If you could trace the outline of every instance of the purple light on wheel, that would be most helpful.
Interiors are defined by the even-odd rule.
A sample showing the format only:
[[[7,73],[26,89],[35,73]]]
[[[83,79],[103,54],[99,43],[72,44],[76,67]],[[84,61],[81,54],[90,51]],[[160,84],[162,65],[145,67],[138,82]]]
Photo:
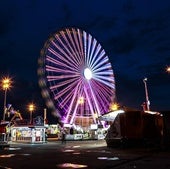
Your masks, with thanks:
[[[67,123],[74,124],[76,117],[88,118],[92,118],[94,123],[97,123],[96,119],[96,115],[100,116],[109,111],[110,104],[114,101],[115,97],[115,85],[114,74],[109,59],[101,45],[89,34],[82,30],[75,28],[68,28],[55,33],[48,39],[43,48],[39,60],[39,65],[40,65],[38,70],[40,77],[39,83],[43,92],[43,89],[48,97],[43,95],[50,104],[55,114]]]

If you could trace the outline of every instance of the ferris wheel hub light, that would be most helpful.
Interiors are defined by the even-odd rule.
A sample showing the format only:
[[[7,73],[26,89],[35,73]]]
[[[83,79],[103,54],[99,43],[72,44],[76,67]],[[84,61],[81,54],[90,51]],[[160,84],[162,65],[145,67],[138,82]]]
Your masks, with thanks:
[[[87,80],[90,80],[92,77],[92,73],[90,69],[89,68],[85,68],[87,69],[84,69],[84,75]]]

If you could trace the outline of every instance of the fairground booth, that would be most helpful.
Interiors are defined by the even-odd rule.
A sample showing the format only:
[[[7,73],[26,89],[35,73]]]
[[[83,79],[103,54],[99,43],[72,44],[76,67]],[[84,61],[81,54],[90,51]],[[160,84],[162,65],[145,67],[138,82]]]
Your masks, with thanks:
[[[40,116],[39,116],[34,119],[32,124],[30,124],[28,120],[21,120],[15,121],[15,123],[11,128],[11,141],[17,142],[34,143],[43,143],[47,140],[46,139],[45,135],[46,129],[43,122],[43,118]]]

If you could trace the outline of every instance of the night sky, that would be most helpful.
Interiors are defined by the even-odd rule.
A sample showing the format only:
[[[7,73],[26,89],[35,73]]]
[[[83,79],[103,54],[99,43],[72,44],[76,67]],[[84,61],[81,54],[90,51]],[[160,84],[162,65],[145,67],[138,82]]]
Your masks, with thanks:
[[[28,103],[33,102],[37,105],[37,111],[42,113],[45,106],[45,103],[41,95],[41,91],[38,85],[38,78],[37,74],[38,64],[37,62],[40,55],[40,51],[43,47],[45,42],[50,35],[64,28],[70,27],[74,27],[82,29],[93,36],[102,46],[107,54],[111,62],[115,77],[117,102],[121,105],[138,109],[142,109],[141,105],[145,100],[145,95],[143,79],[146,77],[148,78],[147,84],[148,84],[149,99],[151,103],[150,108],[155,111],[164,110],[170,110],[170,75],[165,71],[166,67],[170,65],[170,0],[143,0],[139,1],[133,0],[122,0],[118,1],[112,0],[103,1],[97,0],[50,0],[46,1],[40,0],[18,0],[14,1],[10,0],[0,0],[0,77],[8,76],[13,78],[13,87],[7,94],[7,102],[12,104],[15,109],[20,109],[23,114],[27,112],[26,107]],[[4,93],[1,89],[0,96],[1,112],[3,112],[3,101]]]

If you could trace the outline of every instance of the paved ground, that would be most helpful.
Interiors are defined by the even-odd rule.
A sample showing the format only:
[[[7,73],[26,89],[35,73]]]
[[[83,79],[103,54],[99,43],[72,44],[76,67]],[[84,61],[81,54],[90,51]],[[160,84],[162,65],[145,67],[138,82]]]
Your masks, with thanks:
[[[43,169],[64,168],[68,169],[75,168],[103,169],[156,169],[170,169],[170,152],[164,150],[145,148],[131,148],[127,149],[117,148],[108,148],[104,140],[97,140],[93,141],[70,141],[63,145],[60,141],[50,142],[42,144],[11,144],[9,148],[4,150],[0,150],[0,169],[4,168],[9,169],[35,169]]]

